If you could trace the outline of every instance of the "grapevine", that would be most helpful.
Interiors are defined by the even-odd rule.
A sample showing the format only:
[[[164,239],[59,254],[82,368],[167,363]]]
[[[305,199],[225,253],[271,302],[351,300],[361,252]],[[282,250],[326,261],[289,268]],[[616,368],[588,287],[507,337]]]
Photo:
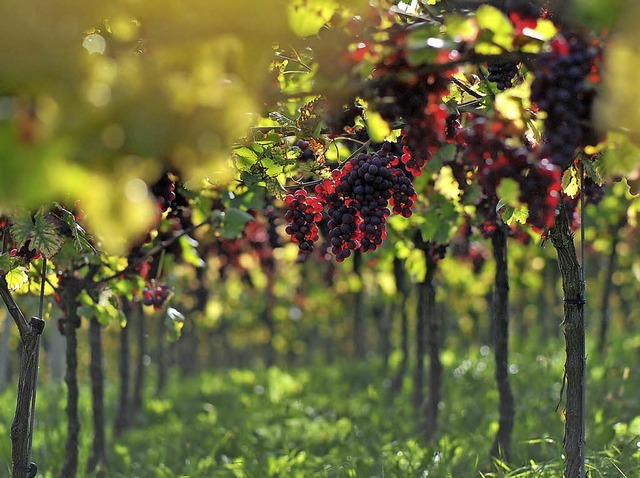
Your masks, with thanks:
[[[416,197],[412,182],[400,165],[399,159],[391,154],[392,146],[386,142],[378,152],[371,154],[361,153],[349,160],[341,170],[334,170],[331,177],[315,187],[316,196],[310,196],[302,189],[285,197],[288,208],[285,217],[289,222],[286,231],[304,254],[313,251],[313,244],[318,238],[318,225],[323,219],[322,212],[326,206],[328,218],[327,227],[332,252],[340,263],[351,255],[352,251],[360,249],[364,252],[373,251],[380,247],[386,236],[386,219],[393,213],[409,217]]]
[[[551,51],[542,57],[532,85],[531,100],[537,104],[538,108],[546,113],[544,132],[544,144],[541,154],[563,170],[567,169],[573,162],[578,149],[598,141],[591,129],[592,104],[595,97],[595,91],[588,79],[595,66],[597,51],[576,36],[560,36],[552,42]]]
[[[471,167],[477,168],[478,181],[484,192],[484,202],[479,205],[486,213],[482,215],[487,218],[484,228],[486,232],[491,232],[495,226],[497,197],[497,189],[503,178],[510,178],[516,181],[520,188],[520,201],[529,207],[528,223],[538,230],[543,230],[552,226],[554,222],[556,208],[560,198],[560,170],[546,159],[539,160],[526,147],[507,144],[504,125],[499,122],[493,122],[481,117],[470,118],[469,126],[459,132],[457,140],[471,164],[466,166],[466,171]],[[465,174],[464,170],[454,174],[460,178]],[[465,166],[453,163],[454,170]]]

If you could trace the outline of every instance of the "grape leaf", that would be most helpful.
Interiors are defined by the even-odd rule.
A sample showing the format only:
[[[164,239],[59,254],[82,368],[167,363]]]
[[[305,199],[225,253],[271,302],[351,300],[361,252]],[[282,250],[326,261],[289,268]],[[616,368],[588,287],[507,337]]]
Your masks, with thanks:
[[[6,275],[6,280],[10,291],[14,291],[20,288],[27,283],[28,279],[27,269],[21,266],[13,269],[9,271]]]
[[[243,230],[247,222],[254,218],[246,212],[236,208],[228,208],[224,213],[224,219],[221,232],[222,237],[231,239],[239,237]]]
[[[30,212],[24,209],[18,209],[11,217],[12,224],[11,229],[11,234],[16,244],[16,248],[18,249],[22,248],[30,237],[34,229],[34,223]]]
[[[490,43],[508,49],[512,48],[513,38],[513,25],[507,16],[498,9],[490,5],[481,5],[476,12],[476,20],[478,25],[481,29],[490,31],[494,34]]]
[[[45,216],[44,209],[40,209],[35,216],[35,222],[31,237],[31,244],[33,248],[42,254],[45,258],[50,259],[59,252],[65,240],[63,236],[59,234],[55,223],[49,217]]]
[[[379,113],[372,111],[367,111],[366,120],[367,126],[367,130],[371,138],[375,142],[380,142],[384,141],[387,136],[391,133],[391,129],[389,125],[382,117]]]
[[[182,260],[186,263],[198,268],[203,267],[205,264],[204,260],[199,256],[196,247],[199,243],[187,235],[185,235],[180,237],[179,242],[182,252]]]
[[[445,17],[445,24],[447,36],[455,41],[473,41],[477,38],[479,31],[478,23],[471,18],[466,17],[460,14],[454,13]]]
[[[562,178],[562,187],[565,193],[574,199],[579,192],[579,179],[576,173],[575,169],[572,168],[565,171]]]
[[[498,196],[503,203],[507,205],[512,207],[516,207],[519,205],[520,189],[519,185],[514,179],[510,178],[502,178],[498,186],[496,191]]]
[[[59,231],[64,234],[70,232],[73,239],[73,246],[78,253],[90,251],[97,255],[97,252],[91,242],[92,238],[82,226],[77,222],[73,213],[65,208],[61,205],[56,203],[55,205],[61,216],[60,218],[55,212],[48,213],[47,216],[54,224],[56,224]],[[68,229],[64,227],[65,223]]]
[[[516,208],[510,206],[506,206],[502,208],[501,216],[503,221],[510,226],[518,223],[525,224],[528,217],[528,208],[526,204],[524,204]]]
[[[6,254],[2,254],[4,255],[0,255],[0,274],[3,274],[9,271],[12,267],[12,261],[10,256]]]
[[[309,0],[305,1],[297,0],[289,3],[288,12],[289,23],[292,30],[300,37],[305,37],[317,34],[324,24],[330,20],[333,14],[338,7],[338,3],[333,0]]]

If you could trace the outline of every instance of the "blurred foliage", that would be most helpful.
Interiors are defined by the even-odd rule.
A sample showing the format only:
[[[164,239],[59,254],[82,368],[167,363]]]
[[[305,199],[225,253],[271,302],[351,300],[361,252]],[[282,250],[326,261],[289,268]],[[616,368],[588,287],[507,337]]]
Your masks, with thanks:
[[[164,1],[151,4],[124,0],[107,4],[91,4],[70,0],[5,2],[0,7],[0,42],[5,46],[0,53],[0,63],[11,66],[0,71],[0,205],[9,210],[17,205],[33,208],[55,199],[70,206],[78,199],[85,211],[88,226],[111,252],[123,252],[129,241],[149,227],[156,211],[144,185],[153,183],[166,167],[178,170],[185,180],[209,177],[220,181],[230,177],[231,170],[227,163],[230,146],[254,123],[269,84],[268,68],[276,46],[293,42],[295,34],[314,34],[338,6],[335,2],[248,1],[237,4],[220,1],[195,0],[179,3]],[[345,6],[359,6],[357,0]]]

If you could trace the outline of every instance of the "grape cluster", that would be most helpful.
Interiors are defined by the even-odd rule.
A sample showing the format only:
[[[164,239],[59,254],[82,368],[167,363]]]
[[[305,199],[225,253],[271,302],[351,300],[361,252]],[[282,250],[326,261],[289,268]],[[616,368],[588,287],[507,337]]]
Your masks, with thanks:
[[[273,206],[269,205],[265,210],[265,214],[267,221],[267,227],[268,241],[271,248],[274,249],[278,248],[282,246],[280,235],[278,234],[277,227],[277,217],[276,210]]]
[[[344,199],[334,192],[328,205],[328,212],[329,220],[327,224],[330,243],[331,247],[331,251],[339,262],[349,257],[352,251],[360,248],[362,236],[359,229],[362,222],[357,209],[352,205],[347,205]]]
[[[457,111],[448,115],[445,122],[445,137],[447,142],[454,142],[457,133],[461,126],[460,119],[460,113]]]
[[[553,226],[556,207],[560,199],[561,181],[561,171],[546,159],[537,161],[525,146],[513,146],[505,142],[506,132],[502,124],[482,118],[471,118],[469,127],[462,130],[457,139],[460,147],[464,149],[465,156],[477,170],[478,182],[484,191],[484,200],[477,206],[479,212],[483,212],[486,219],[483,229],[485,233],[490,233],[495,229],[497,196],[497,189],[503,178],[511,178],[518,183],[520,190],[519,201],[528,205],[529,211],[527,222],[535,228],[541,230]]]
[[[394,181],[391,191],[390,205],[391,205],[393,214],[401,215],[408,218],[412,215],[412,208],[417,197],[411,179],[398,169],[393,169]]]
[[[446,141],[445,130],[449,112],[441,99],[449,93],[449,79],[446,73],[419,73],[407,61],[405,53],[408,49],[405,43],[406,37],[401,33],[390,40],[400,49],[393,55],[386,58],[377,65],[372,83],[371,94],[367,99],[370,105],[378,111],[384,119],[391,123],[402,120],[405,124],[402,130],[403,144],[407,149],[412,165],[408,168],[415,177],[420,174],[425,163]]]
[[[355,126],[358,117],[362,116],[364,112],[363,108],[355,103],[354,99],[350,104],[346,105],[335,106],[331,104],[327,105],[327,110],[324,116],[325,123],[326,123],[331,135],[339,135],[346,131],[347,132],[352,131]]]
[[[161,211],[164,212],[171,207],[173,202],[176,200],[176,182],[170,177],[168,173],[164,173],[161,177],[150,189],[158,201],[158,206]]]
[[[573,36],[568,38],[559,37],[552,42],[552,50],[540,59],[531,91],[531,100],[537,104],[539,109],[546,112],[547,116],[544,127],[544,144],[541,154],[563,170],[567,169],[573,162],[577,149],[598,141],[591,126],[592,105],[595,95],[593,87],[587,80],[592,70],[597,52],[580,39]]]
[[[146,286],[143,290],[143,304],[147,306],[153,306],[155,310],[160,310],[169,296],[171,291],[166,284],[161,284],[155,285],[151,284],[150,286]]]
[[[514,62],[504,61],[498,61],[487,64],[489,74],[487,79],[491,82],[496,83],[497,89],[501,91],[513,87],[512,82],[518,73],[518,64]]]
[[[285,199],[288,209],[285,214],[285,219],[289,220],[289,224],[286,228],[286,232],[299,247],[302,252],[309,253],[313,251],[313,243],[319,238],[317,223],[322,220],[322,216],[323,206],[317,198],[313,196],[308,196],[306,190],[300,189],[293,194],[287,195]]]
[[[336,193],[349,198],[359,213],[361,220],[359,227],[361,234],[361,248],[363,252],[372,251],[381,245],[386,236],[385,219],[390,215],[390,211],[387,207],[392,195],[391,190],[394,186],[395,176],[389,168],[389,157],[383,154],[361,154],[347,163],[344,167],[340,184],[336,186]]]
[[[402,168],[406,173],[410,174],[414,177],[420,176],[426,163],[425,158],[420,156],[414,156],[408,146],[403,146],[402,153],[399,158],[394,158],[392,161],[392,166],[396,166]],[[404,144],[404,137],[403,142]]]
[[[605,192],[602,186],[600,185],[591,178],[586,175],[584,183],[584,190],[585,200],[587,203],[596,205],[604,198]]]
[[[293,146],[298,148],[300,151],[300,156],[297,158],[301,161],[306,161],[313,160],[315,156],[314,155],[313,151],[310,147],[310,142],[302,139],[298,139],[294,142]]]
[[[189,207],[189,200],[180,184],[177,172],[165,172],[155,184],[150,187],[150,191],[154,194],[157,200],[158,214],[158,230],[160,234],[159,240],[167,239],[172,236],[175,231],[184,230],[192,226],[192,211]],[[176,244],[177,248],[175,252],[179,252],[179,245]]]
[[[393,147],[392,143],[384,143],[378,152],[371,154],[362,153],[352,158],[344,164],[342,170],[334,170],[331,177],[315,187],[315,196],[308,196],[305,191],[300,190],[284,199],[289,207],[284,217],[290,221],[286,231],[304,254],[313,251],[313,243],[318,237],[318,226],[326,227],[330,250],[335,256],[338,263],[344,261],[354,250],[373,251],[379,247],[386,237],[386,220],[392,212],[409,218],[416,196],[411,179],[400,165],[399,159],[391,153]],[[327,205],[327,215],[326,224],[322,216],[323,204]]]

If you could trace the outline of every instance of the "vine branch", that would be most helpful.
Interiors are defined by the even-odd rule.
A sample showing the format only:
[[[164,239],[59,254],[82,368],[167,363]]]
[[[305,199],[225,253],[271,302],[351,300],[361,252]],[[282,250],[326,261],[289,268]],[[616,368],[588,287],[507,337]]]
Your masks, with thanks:
[[[0,295],[18,328],[21,339],[24,341],[27,336],[32,333],[32,328],[28,322],[22,311],[17,304],[9,288],[5,277],[3,275],[0,279]]]

